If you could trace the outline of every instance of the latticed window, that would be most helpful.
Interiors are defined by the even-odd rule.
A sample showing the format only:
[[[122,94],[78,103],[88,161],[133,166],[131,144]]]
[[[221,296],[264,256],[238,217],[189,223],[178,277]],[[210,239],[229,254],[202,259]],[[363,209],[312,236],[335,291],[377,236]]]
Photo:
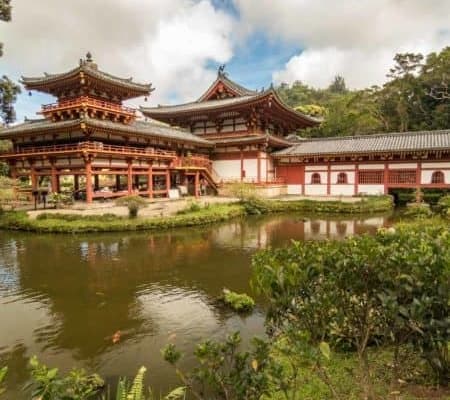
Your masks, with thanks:
[[[382,171],[359,171],[359,175],[358,183],[361,184],[383,184],[384,178],[384,172]]]
[[[443,184],[445,183],[445,179],[444,174],[442,171],[435,171],[432,173],[431,182],[433,184]]]
[[[319,173],[313,173],[311,177],[311,184],[321,184],[321,177]]]
[[[342,172],[338,174],[337,179],[337,183],[340,184],[347,184],[348,182],[347,174],[343,172]]]
[[[417,175],[416,170],[392,170],[394,171],[389,171],[389,183],[392,184],[415,184]]]

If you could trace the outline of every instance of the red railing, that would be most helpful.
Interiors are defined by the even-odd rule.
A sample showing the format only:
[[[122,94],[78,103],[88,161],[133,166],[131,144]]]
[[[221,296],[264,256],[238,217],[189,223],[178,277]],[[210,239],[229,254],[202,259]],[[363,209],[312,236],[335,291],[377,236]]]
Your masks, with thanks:
[[[24,147],[13,150],[8,150],[2,154],[29,154],[56,153],[82,151],[92,151],[108,153],[123,154],[150,155],[169,158],[176,158],[177,156],[175,151],[155,149],[151,147],[143,148],[125,146],[111,145],[104,144],[100,142],[82,142],[75,144],[65,144],[34,147]]]
[[[46,112],[64,109],[76,107],[91,107],[103,110],[134,115],[135,113],[135,109],[117,104],[93,98],[87,96],[83,96],[74,99],[61,101],[57,103],[48,104],[42,106],[42,112]]]

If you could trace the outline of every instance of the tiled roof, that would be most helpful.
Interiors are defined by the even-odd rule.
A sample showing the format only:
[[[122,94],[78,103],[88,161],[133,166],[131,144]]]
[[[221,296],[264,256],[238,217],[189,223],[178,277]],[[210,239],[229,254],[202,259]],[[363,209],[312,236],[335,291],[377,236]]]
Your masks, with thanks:
[[[87,75],[140,93],[143,95],[148,94],[153,90],[150,84],[143,84],[132,81],[132,78],[121,78],[102,71],[98,69],[96,64],[91,61],[80,60],[80,65],[77,67],[64,73],[52,74],[45,73],[44,76],[38,77],[23,77],[22,75],[21,81],[27,89],[33,89],[37,86],[51,83],[77,75],[81,72],[85,73]]]
[[[446,150],[450,152],[450,129],[446,130],[424,131],[413,132],[391,133],[360,136],[352,136],[328,138],[316,139],[307,139],[290,147],[272,154],[276,157],[291,156],[337,155],[342,154],[373,153],[396,151]]]
[[[203,139],[185,130],[164,125],[160,123],[141,121],[135,121],[130,124],[126,124],[105,120],[90,118],[83,118],[79,119],[54,122],[45,119],[33,120],[24,121],[26,122],[11,127],[0,129],[0,137],[9,138],[17,134],[43,131],[46,130],[57,130],[66,129],[72,127],[76,127],[83,123],[94,128],[117,130],[123,132],[133,133],[172,140],[191,143],[207,147],[211,147],[214,145],[210,141]]]
[[[197,101],[197,102],[201,102],[205,100],[208,96],[211,90],[220,82],[221,82],[233,91],[237,93],[238,96],[250,96],[255,95],[259,92],[252,90],[250,90],[238,84],[227,77],[226,73],[220,73],[219,71],[217,78]]]
[[[273,89],[268,89],[268,90],[251,95],[246,95],[239,97],[216,100],[202,101],[197,101],[178,105],[174,105],[153,107],[140,107],[140,111],[145,115],[149,116],[156,119],[166,117],[171,114],[183,114],[188,115],[197,112],[203,112],[222,109],[226,112],[226,108],[235,106],[244,105],[255,101],[264,99],[269,97],[277,102],[281,108],[283,108],[287,114],[301,120],[305,123],[311,126],[317,125],[321,122],[314,118],[301,113],[285,105]]]

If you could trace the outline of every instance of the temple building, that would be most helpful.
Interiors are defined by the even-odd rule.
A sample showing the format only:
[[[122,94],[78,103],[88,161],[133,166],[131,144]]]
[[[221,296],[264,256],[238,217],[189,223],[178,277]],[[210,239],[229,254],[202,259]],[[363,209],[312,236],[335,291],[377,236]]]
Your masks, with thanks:
[[[149,196],[169,196],[171,189],[183,184],[194,196],[199,194],[201,180],[208,180],[211,188],[215,185],[211,177],[211,165],[208,154],[215,145],[207,140],[181,129],[173,128],[161,123],[140,121],[136,117],[136,110],[123,106],[122,101],[140,96],[149,96],[153,90],[150,84],[139,84],[130,79],[119,78],[101,71],[88,53],[75,69],[59,74],[46,74],[40,77],[22,77],[22,83],[27,90],[35,90],[53,95],[58,99],[56,103],[42,106],[40,119],[27,120],[23,123],[0,130],[0,138],[12,141],[12,150],[0,154],[0,159],[9,163],[12,178],[29,177],[32,192],[38,191],[46,177],[50,184],[49,191],[60,192],[60,177],[73,176],[74,197],[91,202],[96,198],[118,197],[134,193]],[[100,187],[100,177],[109,177],[110,186]]]
[[[13,148],[0,154],[0,159],[10,165],[11,177],[29,181],[30,191],[37,192],[46,184],[49,191],[60,193],[62,176],[72,181],[74,197],[91,202],[95,199],[113,198],[131,194],[153,197],[170,197],[180,192],[198,196],[207,188],[209,193],[219,193],[230,182],[247,182],[256,186],[268,195],[290,194],[319,196],[351,196],[361,194],[383,194],[397,188],[429,188],[450,189],[450,130],[397,133],[317,139],[303,139],[300,130],[318,125],[320,121],[296,111],[284,104],[273,87],[259,91],[249,90],[236,83],[220,68],[216,79],[198,100],[186,104],[139,108],[145,118],[139,117],[137,110],[124,106],[122,102],[132,98],[151,95],[152,86],[117,77],[100,70],[89,53],[76,68],[64,73],[21,79],[26,90],[43,92],[56,96],[56,103],[42,106],[40,118],[0,129],[0,139],[10,140]]]

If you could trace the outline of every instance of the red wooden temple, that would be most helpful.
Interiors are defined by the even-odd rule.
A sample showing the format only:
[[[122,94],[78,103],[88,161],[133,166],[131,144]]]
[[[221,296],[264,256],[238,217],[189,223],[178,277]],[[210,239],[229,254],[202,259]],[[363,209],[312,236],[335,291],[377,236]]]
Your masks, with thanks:
[[[243,181],[262,187],[268,195],[288,194],[334,196],[387,193],[394,188],[450,188],[450,130],[386,134],[318,139],[304,139],[294,134],[320,122],[286,106],[273,88],[257,91],[247,89],[234,82],[220,68],[217,78],[198,100],[186,104],[140,108],[147,120],[139,119],[135,110],[122,104],[126,100],[140,96],[150,96],[153,86],[117,77],[100,70],[89,54],[77,67],[65,73],[21,79],[25,88],[51,94],[57,98],[57,103],[42,106],[41,119],[27,120],[21,124],[0,129],[0,139],[10,139],[14,145],[11,150],[0,154],[0,159],[9,162],[12,178],[28,177],[32,191],[36,190],[46,182],[53,193],[61,191],[61,177],[72,176],[75,196],[90,202],[97,198],[116,197],[136,193],[150,197],[170,195],[171,191],[183,186],[192,195],[198,196],[202,186],[214,191],[228,182]]]

